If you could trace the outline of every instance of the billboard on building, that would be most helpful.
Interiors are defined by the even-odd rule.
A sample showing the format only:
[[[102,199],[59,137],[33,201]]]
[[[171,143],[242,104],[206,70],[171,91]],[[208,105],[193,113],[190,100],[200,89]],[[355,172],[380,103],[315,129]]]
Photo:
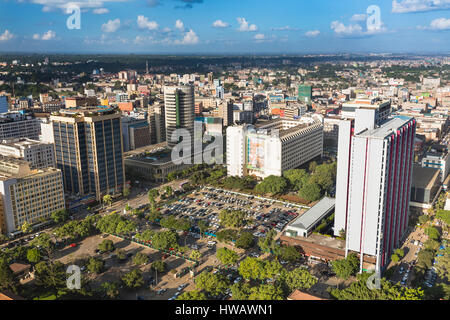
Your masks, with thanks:
[[[263,170],[265,163],[265,158],[266,138],[265,136],[251,135],[247,135],[247,168],[255,170]]]

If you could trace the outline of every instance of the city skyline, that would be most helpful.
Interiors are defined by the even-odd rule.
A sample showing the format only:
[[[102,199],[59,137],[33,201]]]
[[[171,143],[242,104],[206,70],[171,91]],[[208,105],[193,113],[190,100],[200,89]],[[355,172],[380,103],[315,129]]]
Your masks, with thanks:
[[[167,0],[77,1],[32,0],[28,1],[0,1],[0,51],[7,52],[113,53],[192,54],[284,53],[383,52],[401,53],[408,52],[423,52],[444,53],[450,51],[450,18],[449,13],[450,1],[414,0],[353,1],[348,0],[339,2],[321,1],[310,3],[286,0],[282,4],[271,1],[258,2],[251,0],[243,2],[231,1],[223,2],[203,0]],[[65,11],[70,4],[77,4],[80,9],[80,29],[68,29],[67,21],[74,11],[70,14]],[[380,10],[379,19],[371,18],[377,13],[367,9],[375,4]],[[21,19],[17,19],[10,12],[20,12]],[[369,25],[375,22],[379,22],[375,28]]]

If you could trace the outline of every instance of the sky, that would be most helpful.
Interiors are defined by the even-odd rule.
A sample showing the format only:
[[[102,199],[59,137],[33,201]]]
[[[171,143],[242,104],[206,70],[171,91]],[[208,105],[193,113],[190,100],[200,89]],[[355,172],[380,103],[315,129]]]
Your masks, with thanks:
[[[253,54],[268,53],[279,54],[332,53],[450,53],[450,0],[250,0],[76,0],[72,2],[63,0],[0,0],[0,52],[73,53],[217,54]]]

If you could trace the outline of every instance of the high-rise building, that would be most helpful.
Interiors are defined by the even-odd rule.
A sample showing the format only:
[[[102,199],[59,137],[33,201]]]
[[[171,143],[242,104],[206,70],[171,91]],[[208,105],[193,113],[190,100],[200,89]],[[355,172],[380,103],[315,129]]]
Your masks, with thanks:
[[[0,97],[0,113],[4,113],[8,112],[9,108],[8,100],[8,96],[4,95],[3,95],[1,96]]]
[[[308,105],[311,105],[312,93],[312,87],[309,85],[299,85],[298,88],[298,99],[299,101]]]
[[[85,107],[87,108],[61,110],[58,115],[53,115],[49,118],[52,122],[55,146],[56,162],[58,168],[62,170],[65,190],[73,194],[86,195],[94,195],[98,201],[106,194],[113,194],[122,192],[125,181],[121,124],[120,120],[121,116],[116,110],[106,107]]]
[[[346,253],[353,251],[360,255],[362,271],[367,257],[373,258],[376,271],[380,272],[386,267],[394,250],[399,244],[407,229],[412,172],[414,142],[416,122],[413,118],[401,116],[386,119],[377,123],[376,109],[357,109],[355,120],[342,120],[339,127],[336,202],[334,232],[336,236],[345,231],[346,237]]]
[[[148,118],[150,129],[151,140],[151,144],[157,144],[162,142],[166,140],[165,120],[165,116],[164,103],[160,102],[156,102],[153,104],[148,106]]]
[[[179,142],[172,142],[171,139],[173,132],[178,129],[185,129],[191,134],[191,141],[188,142],[192,147],[194,136],[194,109],[195,105],[194,96],[194,91],[193,86],[187,85],[183,86],[165,87],[164,90],[165,117],[166,131],[166,139],[169,147],[172,148]]]
[[[218,114],[217,115],[223,119],[223,126],[229,126],[233,124],[233,103],[229,101],[230,102],[225,101],[221,101],[218,106],[217,112]]]
[[[22,138],[23,139],[5,140],[0,145],[0,154],[5,156],[9,156],[27,161],[30,165],[30,169],[36,169],[50,167],[55,167],[55,162],[54,147],[53,143],[47,143],[32,139]]]
[[[0,156],[0,233],[6,233],[10,234],[20,230],[24,223],[35,224],[40,222],[42,218],[47,219],[51,217],[51,213],[65,208],[65,202],[61,171],[55,168],[31,169],[28,162],[22,160],[9,157]]]
[[[281,176],[285,170],[296,168],[316,157],[322,155],[323,147],[323,127],[322,122],[311,118],[308,122],[278,119],[264,124],[255,126],[249,125],[233,126],[227,128],[226,146],[226,158],[228,175],[235,176],[255,175],[264,178],[271,175]]]

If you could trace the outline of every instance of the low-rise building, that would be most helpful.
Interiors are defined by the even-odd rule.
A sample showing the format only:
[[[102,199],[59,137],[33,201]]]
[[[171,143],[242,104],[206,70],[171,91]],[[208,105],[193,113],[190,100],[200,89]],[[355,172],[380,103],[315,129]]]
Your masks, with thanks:
[[[25,222],[32,224],[40,223],[42,219],[48,219],[54,211],[65,209],[65,203],[62,176],[61,171],[55,168],[31,169],[29,163],[25,161],[9,157],[0,156],[0,233],[5,233],[10,234],[19,230]]]
[[[51,143],[47,143],[36,140],[25,138],[21,139],[5,140],[4,139],[0,145],[0,154],[4,156],[10,156],[15,158],[24,160],[30,163],[30,168],[34,169],[50,167],[55,167],[55,162],[54,145]]]

